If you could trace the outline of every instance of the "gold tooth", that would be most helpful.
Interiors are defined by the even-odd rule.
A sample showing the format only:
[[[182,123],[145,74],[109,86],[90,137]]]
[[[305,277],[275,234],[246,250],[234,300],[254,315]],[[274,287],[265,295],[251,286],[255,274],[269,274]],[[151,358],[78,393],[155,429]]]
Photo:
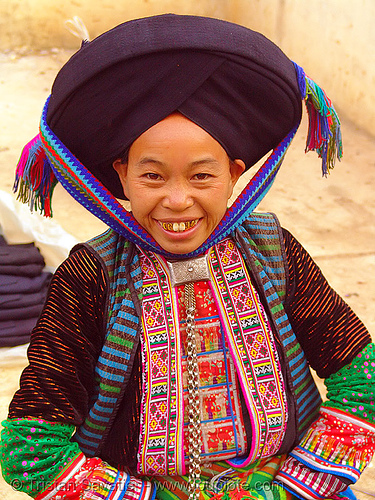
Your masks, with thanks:
[[[196,225],[197,221],[198,220],[191,220],[193,221],[182,222],[180,223],[162,222],[162,227],[165,229],[170,231],[181,232],[190,228]]]

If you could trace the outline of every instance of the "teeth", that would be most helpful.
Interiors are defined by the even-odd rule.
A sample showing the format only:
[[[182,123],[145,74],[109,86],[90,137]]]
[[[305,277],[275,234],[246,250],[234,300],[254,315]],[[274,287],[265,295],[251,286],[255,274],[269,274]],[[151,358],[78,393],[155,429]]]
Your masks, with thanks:
[[[161,222],[162,228],[168,231],[181,232],[191,228],[196,225],[199,219],[183,222],[178,223],[178,222],[171,223],[173,222]]]

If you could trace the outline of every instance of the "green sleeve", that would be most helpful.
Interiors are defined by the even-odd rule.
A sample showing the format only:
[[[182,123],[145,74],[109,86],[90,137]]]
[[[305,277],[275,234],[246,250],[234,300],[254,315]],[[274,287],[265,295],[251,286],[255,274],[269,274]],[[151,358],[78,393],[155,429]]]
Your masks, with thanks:
[[[372,343],[367,346],[354,358],[352,362],[333,374],[325,380],[328,401],[321,406],[335,408],[341,410],[373,423],[375,422],[375,400],[374,396],[375,384],[375,344]]]
[[[74,458],[81,453],[77,443],[71,441],[71,436],[75,430],[75,426],[58,423],[51,423],[41,419],[33,419],[22,419],[6,420],[2,422],[3,428],[1,433],[0,458],[3,477],[13,488],[34,497],[65,470]]]

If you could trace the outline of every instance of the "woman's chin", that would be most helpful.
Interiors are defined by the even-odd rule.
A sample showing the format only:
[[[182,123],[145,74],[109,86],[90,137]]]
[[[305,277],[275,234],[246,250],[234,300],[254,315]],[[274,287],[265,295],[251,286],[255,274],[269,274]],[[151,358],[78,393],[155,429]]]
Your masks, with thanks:
[[[165,251],[172,254],[181,255],[193,252],[201,246],[204,242],[209,237],[210,233],[206,235],[202,225],[202,219],[195,226],[184,231],[174,231],[166,230],[159,224],[156,232],[152,235],[156,241],[163,249]]]

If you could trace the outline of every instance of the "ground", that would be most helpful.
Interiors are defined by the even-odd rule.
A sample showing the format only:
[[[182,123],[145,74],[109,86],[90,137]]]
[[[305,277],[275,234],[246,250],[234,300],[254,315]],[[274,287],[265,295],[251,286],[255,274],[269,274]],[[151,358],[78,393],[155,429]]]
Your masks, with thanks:
[[[343,115],[342,122],[344,149],[344,157],[327,178],[321,178],[319,161],[314,153],[303,154],[307,125],[305,118],[293,143],[272,189],[258,209],[277,213],[283,226],[289,229],[310,252],[332,285],[344,298],[365,323],[374,337],[375,333],[375,272],[375,197],[375,139],[357,129],[350,121],[350,117]],[[17,51],[0,54],[0,166],[0,191],[11,192],[15,165],[23,145],[36,135],[42,106],[49,93],[54,76],[65,60],[70,56],[69,52],[58,49],[40,53],[32,53],[24,48]],[[58,186],[55,193],[54,206],[54,220],[79,240],[84,240],[101,232],[105,226],[77,204]],[[0,375],[3,382],[0,394],[0,417],[5,419],[9,402],[18,385],[19,375],[26,362],[24,355],[12,356],[0,349]],[[375,466],[369,466],[356,486],[358,498],[363,500],[375,497]],[[16,500],[27,497],[14,491],[1,480],[0,485],[0,500],[7,499]]]

